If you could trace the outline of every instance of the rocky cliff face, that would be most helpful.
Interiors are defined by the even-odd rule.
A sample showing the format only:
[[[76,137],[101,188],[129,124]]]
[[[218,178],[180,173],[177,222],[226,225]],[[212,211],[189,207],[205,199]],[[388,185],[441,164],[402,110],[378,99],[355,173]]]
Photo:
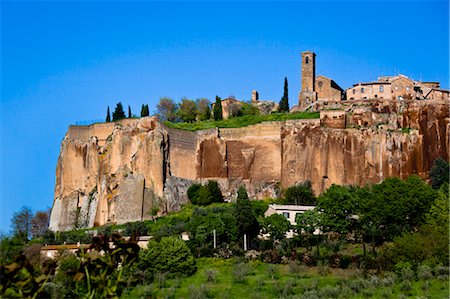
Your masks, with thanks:
[[[326,108],[339,109],[345,112],[346,121],[342,122],[342,113],[326,113],[327,120],[295,120],[284,122],[272,122],[236,129],[220,129],[191,132],[166,128],[155,118],[150,117],[133,120],[128,119],[113,123],[98,124],[86,127],[70,127],[62,143],[56,174],[55,198],[52,210],[50,228],[54,230],[65,230],[75,227],[89,227],[111,223],[122,223],[148,219],[151,207],[158,207],[161,213],[177,210],[188,201],[186,191],[190,184],[214,179],[218,181],[226,198],[233,201],[237,188],[242,184],[246,186],[250,196],[256,199],[278,196],[281,187],[287,187],[299,182],[310,180],[317,195],[333,184],[358,184],[375,183],[392,176],[405,177],[416,174],[426,178],[433,161],[439,156],[449,159],[449,101],[397,102],[388,101],[350,102],[328,103]],[[339,125],[332,124],[334,115],[339,116]]]

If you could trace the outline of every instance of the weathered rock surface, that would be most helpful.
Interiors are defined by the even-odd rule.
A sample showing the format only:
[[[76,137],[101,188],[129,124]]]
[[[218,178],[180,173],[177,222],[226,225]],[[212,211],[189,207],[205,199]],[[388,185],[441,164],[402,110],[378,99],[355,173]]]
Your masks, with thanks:
[[[89,227],[111,223],[122,223],[150,219],[149,211],[155,206],[161,214],[180,209],[181,205],[188,202],[186,190],[194,182],[206,183],[208,179],[217,180],[226,199],[234,201],[238,186],[245,185],[251,198],[258,199],[278,196],[281,189],[309,179],[316,194],[321,193],[332,184],[358,184],[375,183],[392,176],[404,178],[412,174],[426,178],[433,161],[439,156],[449,160],[449,101],[373,101],[363,102],[350,101],[337,103],[317,104],[315,108],[343,111],[324,113],[326,119],[294,120],[283,122],[269,122],[237,129],[217,129],[193,132],[167,128],[159,123],[156,118],[127,119],[114,123],[97,124],[86,127],[70,127],[62,143],[56,174],[55,198],[52,210],[50,228],[54,230],[65,230],[75,227]]]

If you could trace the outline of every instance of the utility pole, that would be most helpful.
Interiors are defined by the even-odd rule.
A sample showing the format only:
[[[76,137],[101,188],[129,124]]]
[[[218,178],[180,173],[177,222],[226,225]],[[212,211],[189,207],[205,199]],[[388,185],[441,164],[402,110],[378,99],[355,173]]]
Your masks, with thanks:
[[[214,228],[213,233],[213,244],[215,250],[216,247],[216,231]]]
[[[244,251],[247,251],[247,237],[245,233],[244,236]]]

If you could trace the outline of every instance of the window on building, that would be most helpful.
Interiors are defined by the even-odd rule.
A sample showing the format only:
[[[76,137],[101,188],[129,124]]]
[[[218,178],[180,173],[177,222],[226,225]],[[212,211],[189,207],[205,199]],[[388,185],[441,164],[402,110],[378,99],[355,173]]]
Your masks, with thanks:
[[[410,87],[408,85],[406,88],[407,93],[408,92],[410,91]]]
[[[355,89],[352,90],[353,92],[354,95],[356,92],[356,90]]]
[[[323,82],[321,81],[318,82],[318,87],[321,88],[323,84]]]
[[[398,89],[398,86],[396,84],[394,88],[397,92]]]
[[[361,93],[364,93],[365,90],[363,86],[361,89]]]
[[[290,213],[288,212],[283,212],[283,216],[287,218],[288,220],[290,217]]]
[[[297,213],[295,214],[295,218],[296,220],[298,216],[302,214],[303,213]]]
[[[384,92],[384,87],[385,86],[381,85],[379,87],[379,92]]]
[[[306,57],[305,60],[305,64],[308,64],[309,62],[309,57]]]

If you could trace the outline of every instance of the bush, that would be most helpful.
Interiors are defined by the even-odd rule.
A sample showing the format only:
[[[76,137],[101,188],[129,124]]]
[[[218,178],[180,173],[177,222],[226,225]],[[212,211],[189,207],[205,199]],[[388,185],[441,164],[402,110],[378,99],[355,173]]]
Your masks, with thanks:
[[[148,228],[145,222],[138,221],[136,222],[129,222],[125,224],[124,235],[127,236],[135,235],[140,236],[144,236],[148,234]]]
[[[209,180],[206,185],[192,184],[188,189],[187,193],[188,197],[192,203],[192,204],[205,206],[214,203],[218,203],[223,202],[223,196],[217,182]]]
[[[417,277],[421,280],[428,280],[433,278],[433,276],[431,267],[430,267],[426,265],[419,265],[417,269]]]
[[[167,272],[172,277],[176,275],[192,275],[197,269],[194,257],[188,247],[183,240],[175,237],[164,237],[158,242],[150,240],[148,244],[148,249],[140,251],[140,257],[138,263],[138,268],[143,271],[148,270],[152,278],[158,272],[163,273]]]
[[[285,198],[283,201],[284,204],[307,205],[313,205],[316,203],[316,199],[312,191],[311,183],[308,180],[307,182],[290,187],[289,188],[285,190],[284,195],[285,193]]]

